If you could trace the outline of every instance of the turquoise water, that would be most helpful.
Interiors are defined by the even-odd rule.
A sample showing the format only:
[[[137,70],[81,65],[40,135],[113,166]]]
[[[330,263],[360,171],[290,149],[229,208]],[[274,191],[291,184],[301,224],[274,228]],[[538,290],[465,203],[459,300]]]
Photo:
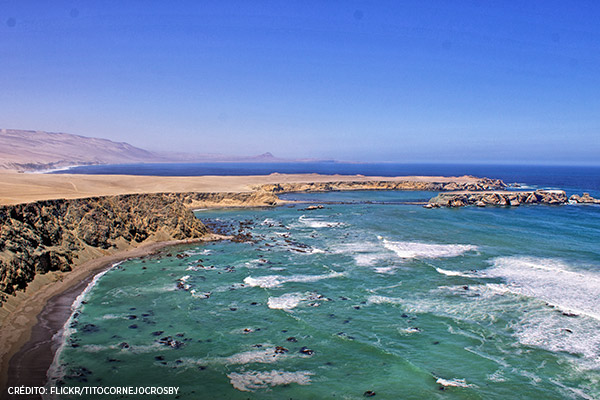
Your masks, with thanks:
[[[574,205],[495,208],[428,209],[405,203],[430,198],[431,192],[341,192],[335,193],[286,195],[294,199],[327,203],[323,210],[301,211],[305,204],[267,209],[197,211],[199,219],[240,226],[254,236],[256,243],[221,242],[171,248],[156,256],[124,262],[103,275],[86,296],[70,326],[68,338],[53,372],[68,386],[179,386],[182,399],[360,399],[366,391],[376,392],[375,398],[506,399],[585,399],[600,396],[600,207]]]

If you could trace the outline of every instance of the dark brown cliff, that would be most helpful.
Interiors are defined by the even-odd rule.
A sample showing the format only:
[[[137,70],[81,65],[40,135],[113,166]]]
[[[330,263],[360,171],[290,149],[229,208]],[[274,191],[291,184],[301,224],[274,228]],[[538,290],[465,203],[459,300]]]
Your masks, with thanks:
[[[134,246],[147,240],[174,240],[199,238],[207,234],[208,230],[183,203],[177,194],[143,194],[68,200],[54,200],[0,207],[0,305],[8,295],[25,288],[36,275],[58,270],[68,271],[86,258],[86,252],[108,251]]]

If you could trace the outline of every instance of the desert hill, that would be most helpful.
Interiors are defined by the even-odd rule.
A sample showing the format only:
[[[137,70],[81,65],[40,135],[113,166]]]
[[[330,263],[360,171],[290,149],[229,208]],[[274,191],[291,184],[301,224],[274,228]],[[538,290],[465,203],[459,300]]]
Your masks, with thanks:
[[[87,137],[63,133],[49,133],[51,132],[2,129],[0,133],[0,168],[15,170],[39,170],[64,167],[72,165],[83,165],[113,163],[148,162],[156,162],[161,161],[161,157],[149,151],[138,148],[123,142],[115,142],[105,139]]]
[[[220,154],[205,154],[166,152],[154,152],[136,147],[124,142],[116,142],[106,139],[88,137],[64,133],[55,133],[40,131],[5,129],[0,129],[0,170],[33,171],[60,168],[76,165],[112,164],[121,163],[195,162],[284,162],[295,161],[278,158],[267,152],[257,156],[231,156]]]

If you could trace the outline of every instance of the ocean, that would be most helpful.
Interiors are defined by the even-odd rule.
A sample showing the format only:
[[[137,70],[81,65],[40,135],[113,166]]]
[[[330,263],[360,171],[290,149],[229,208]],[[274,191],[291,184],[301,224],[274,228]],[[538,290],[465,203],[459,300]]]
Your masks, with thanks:
[[[501,179],[508,183],[525,183],[546,187],[554,187],[566,189],[575,189],[600,190],[600,166],[545,166],[523,165],[488,165],[466,164],[421,164],[373,163],[314,162],[282,163],[244,163],[219,162],[215,163],[163,163],[123,164],[80,166],[56,171],[51,173],[147,175],[155,176],[246,175],[262,175],[274,173],[302,174],[307,173],[354,175],[359,174],[375,176],[408,176],[412,175],[451,176],[471,175]]]
[[[251,233],[253,242],[224,241],[167,248],[157,255],[121,262],[94,281],[74,305],[75,310],[50,373],[52,382],[68,386],[178,386],[181,399],[359,399],[367,397],[386,399],[600,399],[600,206],[581,205],[427,209],[409,202],[428,200],[436,193],[359,191],[285,194],[282,198],[303,202],[274,208],[197,210],[197,217],[214,227]],[[568,194],[586,191],[598,197],[600,169],[589,167],[461,166],[355,166],[358,170],[309,171],[327,173],[357,173],[377,175],[483,175],[536,188],[563,188]],[[281,170],[270,163],[239,170],[240,166],[219,164],[223,175],[238,167],[238,173],[302,172]],[[186,167],[157,165],[171,174]],[[121,167],[91,167],[103,174]],[[323,209],[305,210],[309,204],[324,204]]]

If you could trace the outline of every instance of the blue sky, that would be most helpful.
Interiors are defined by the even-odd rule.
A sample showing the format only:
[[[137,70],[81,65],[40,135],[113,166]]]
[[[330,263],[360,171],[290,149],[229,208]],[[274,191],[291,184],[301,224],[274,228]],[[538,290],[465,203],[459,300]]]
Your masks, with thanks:
[[[600,163],[600,2],[594,1],[298,1],[62,1],[0,0],[0,127],[54,131],[109,138],[150,149],[235,154],[256,154],[268,151],[282,157],[308,157],[363,161],[438,162]]]

